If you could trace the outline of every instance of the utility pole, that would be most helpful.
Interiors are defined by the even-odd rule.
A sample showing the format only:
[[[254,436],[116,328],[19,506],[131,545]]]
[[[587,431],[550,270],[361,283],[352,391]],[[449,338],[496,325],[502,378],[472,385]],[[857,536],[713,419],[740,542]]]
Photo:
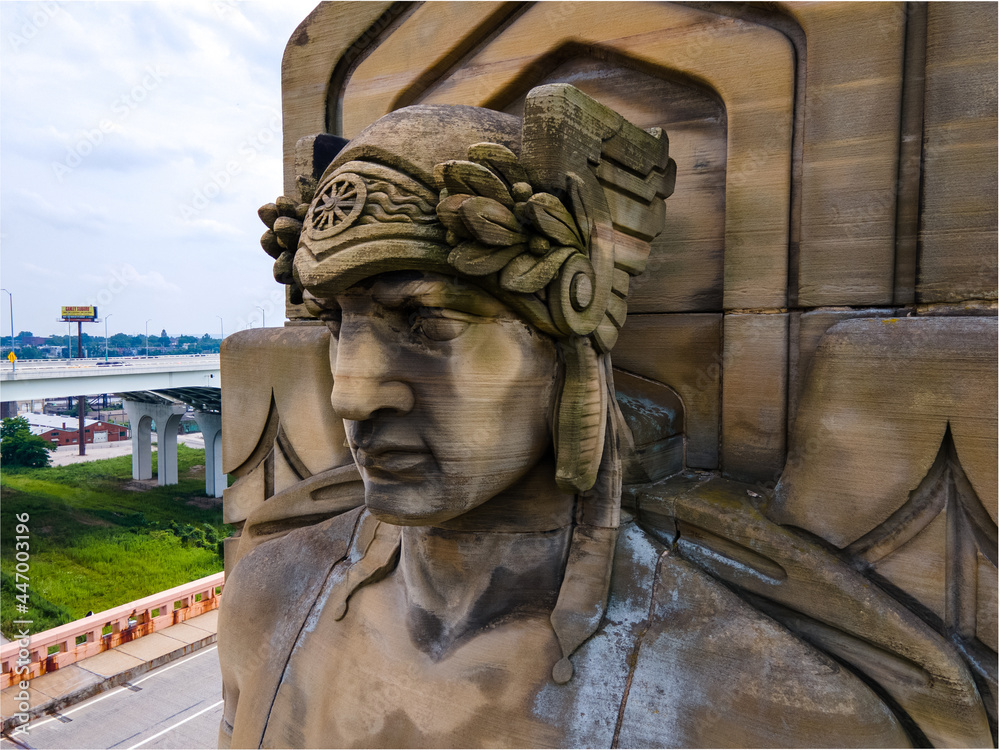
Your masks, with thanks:
[[[85,453],[85,426],[86,396],[82,395],[78,397],[78,431],[79,455],[84,457]],[[82,358],[83,354],[82,349],[82,321],[77,321],[78,325],[78,345],[77,358]]]
[[[15,333],[13,317],[12,297],[12,293],[6,289],[2,289],[1,291],[5,292],[9,295],[10,301],[10,312],[11,334],[11,353],[13,356],[11,359],[12,366],[15,373],[16,373],[16,363],[15,340]]]
[[[106,341],[105,352],[105,362],[108,363],[108,329],[107,320],[114,314],[107,314],[104,321],[105,323],[105,337]]]
[[[10,303],[10,313],[11,335],[11,351],[16,354],[15,349],[15,331],[13,317],[12,293],[6,289],[1,290],[9,295]]]

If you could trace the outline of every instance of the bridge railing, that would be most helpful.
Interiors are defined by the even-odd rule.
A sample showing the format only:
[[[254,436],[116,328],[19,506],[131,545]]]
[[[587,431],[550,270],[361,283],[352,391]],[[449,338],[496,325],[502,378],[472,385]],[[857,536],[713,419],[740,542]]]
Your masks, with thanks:
[[[225,574],[221,572],[90,616],[52,629],[33,634],[0,647],[1,670],[0,690],[24,680],[29,680],[161,629],[208,612],[218,607]]]

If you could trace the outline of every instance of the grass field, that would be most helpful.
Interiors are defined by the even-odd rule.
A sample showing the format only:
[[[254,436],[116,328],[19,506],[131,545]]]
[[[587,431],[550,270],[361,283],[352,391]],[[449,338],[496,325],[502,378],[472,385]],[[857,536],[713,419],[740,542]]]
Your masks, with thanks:
[[[67,466],[36,469],[5,469],[0,477],[0,499],[2,506],[0,537],[0,631],[10,638],[13,619],[33,620],[33,633],[85,616],[89,610],[98,612],[222,570],[221,539],[231,532],[222,522],[221,500],[204,498],[204,452],[178,444],[179,485],[164,487],[132,480],[130,455]],[[28,513],[28,613],[18,613],[18,591],[16,545],[18,515]],[[156,457],[153,453],[153,477],[156,473]]]

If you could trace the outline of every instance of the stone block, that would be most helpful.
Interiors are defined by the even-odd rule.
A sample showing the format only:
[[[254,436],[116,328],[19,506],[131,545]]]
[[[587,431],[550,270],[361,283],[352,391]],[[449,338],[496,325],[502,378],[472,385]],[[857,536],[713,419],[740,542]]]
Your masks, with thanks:
[[[259,329],[241,332],[227,338],[224,344],[221,361],[223,388],[223,456],[227,473],[242,475],[254,468],[272,448],[280,423],[286,439],[283,447],[286,453],[293,453],[302,467],[312,474],[352,461],[345,444],[342,422],[333,414],[329,399],[332,386],[330,363],[330,334],[324,326],[294,326],[280,329]],[[227,429],[227,425],[239,425],[234,429]]]
[[[890,309],[881,310],[868,308],[859,310],[821,310],[791,313],[789,321],[789,387],[788,410],[788,431],[792,429],[800,400],[812,363],[813,356],[825,331],[840,322],[861,317],[891,317],[896,313]]]
[[[784,463],[786,428],[788,314],[732,314],[725,316],[723,324],[723,381],[722,386],[721,467],[726,475],[745,481],[771,482],[776,480]]]
[[[616,367],[668,385],[680,395],[686,413],[687,465],[694,468],[713,469],[718,467],[718,439],[721,361],[721,314],[673,314],[669,315],[630,315],[612,355]]]
[[[803,528],[842,549],[857,567],[872,571],[937,617],[947,631],[996,648],[997,424],[997,322],[995,318],[929,317],[925,318],[867,318],[841,322],[828,330],[817,350],[792,434],[788,463],[769,513],[777,522]]]
[[[832,2],[784,5],[784,10],[799,24],[806,36],[804,110],[801,185],[800,239],[798,247],[797,305],[804,307],[835,305],[875,305],[892,303],[893,288],[896,197],[903,74],[903,48],[906,26],[905,3],[856,4],[848,11]]]
[[[924,130],[924,162],[917,301],[925,303],[969,299],[997,299],[997,212],[998,190],[997,163],[997,8],[995,4],[964,3],[953,6],[929,5]]]
[[[827,331],[816,353],[790,440],[790,457],[773,508],[776,519],[807,529],[840,548],[850,544],[880,524],[896,511],[927,475],[940,450],[946,431],[950,429],[961,466],[994,525],[997,517],[997,319],[993,318],[869,318],[842,322]]]

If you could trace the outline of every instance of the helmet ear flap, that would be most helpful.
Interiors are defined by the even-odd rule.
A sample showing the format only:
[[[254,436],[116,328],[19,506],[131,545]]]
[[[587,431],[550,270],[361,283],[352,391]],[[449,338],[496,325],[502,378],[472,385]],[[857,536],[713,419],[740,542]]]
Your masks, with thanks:
[[[557,485],[565,492],[580,494],[592,488],[596,480],[604,449],[608,395],[607,380],[601,357],[588,338],[574,337],[557,343],[564,368],[563,386],[558,399],[554,431]]]

